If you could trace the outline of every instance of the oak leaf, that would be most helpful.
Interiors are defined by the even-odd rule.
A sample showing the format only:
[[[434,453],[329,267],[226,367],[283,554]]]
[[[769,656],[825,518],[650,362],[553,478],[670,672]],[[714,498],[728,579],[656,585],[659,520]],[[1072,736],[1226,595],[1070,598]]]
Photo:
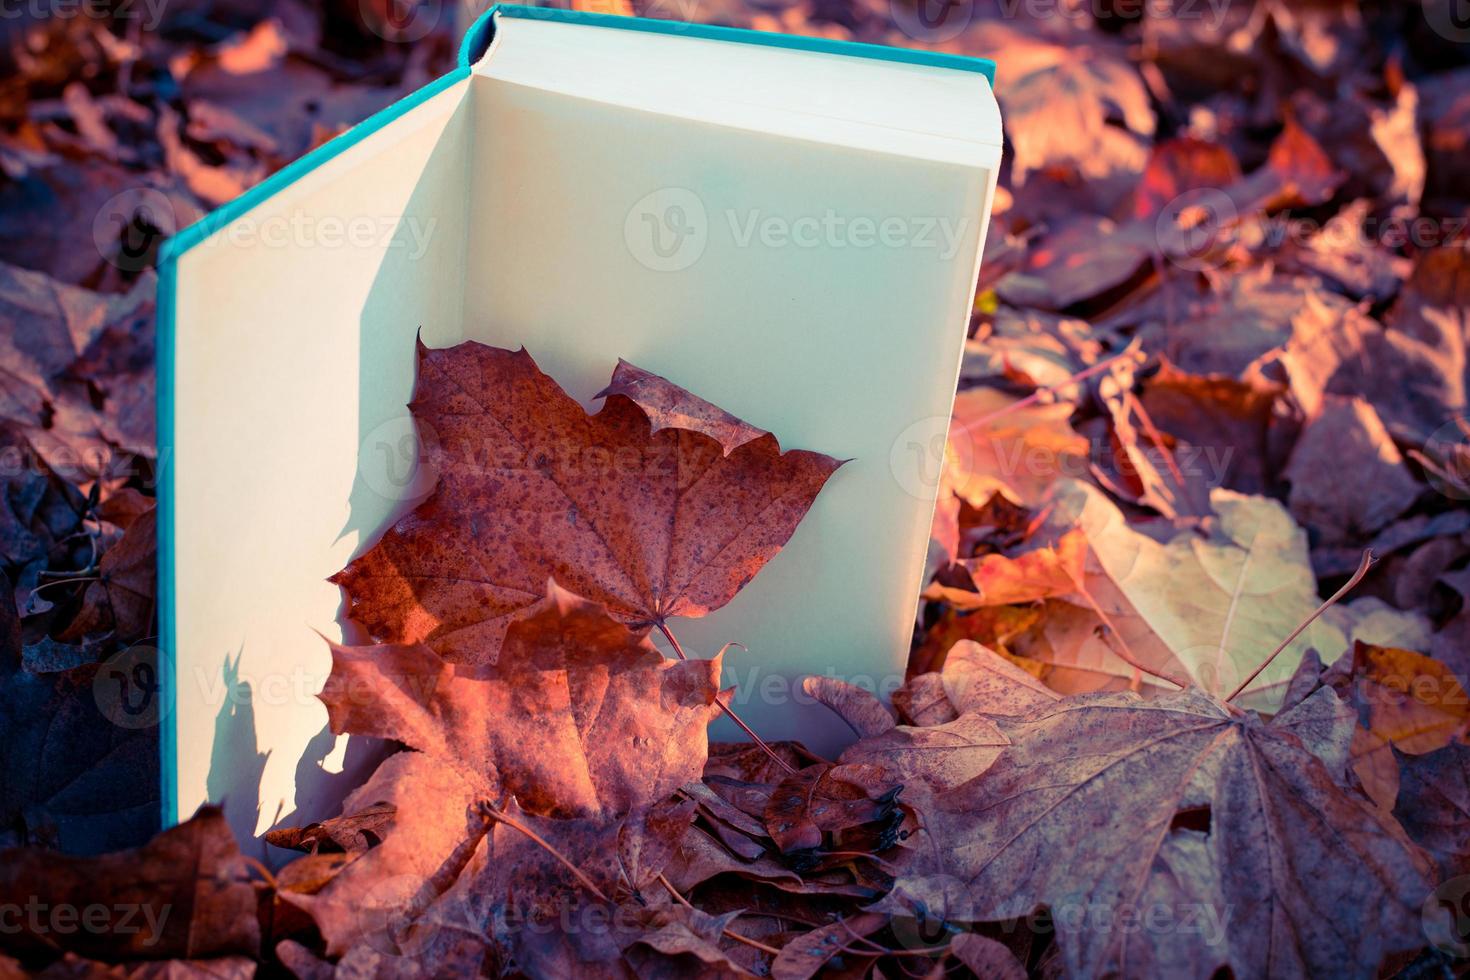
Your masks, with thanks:
[[[774,436],[755,430],[670,382],[620,362],[600,411],[590,416],[521,350],[510,351],[468,342],[446,349],[419,348],[419,372],[411,407],[439,482],[431,497],[388,531],[376,545],[334,578],[349,596],[352,613],[380,642],[429,645],[451,663],[492,663],[511,617],[541,598],[547,578],[607,608],[617,621],[636,626],[659,624],[674,616],[701,616],[724,605],[783,547],[840,461],[809,451],[782,452]]]

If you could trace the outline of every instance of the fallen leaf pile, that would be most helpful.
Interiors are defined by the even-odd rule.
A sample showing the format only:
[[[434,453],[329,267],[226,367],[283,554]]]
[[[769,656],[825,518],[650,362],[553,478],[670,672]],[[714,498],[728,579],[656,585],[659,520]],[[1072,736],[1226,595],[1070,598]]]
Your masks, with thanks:
[[[693,11],[699,21],[995,56],[1008,145],[965,352],[907,677],[889,702],[838,677],[807,678],[804,691],[848,723],[852,744],[831,760],[794,743],[708,743],[708,722],[730,709],[718,651],[679,648],[667,620],[719,609],[780,549],[840,465],[815,446],[791,448],[666,381],[621,361],[593,414],[566,395],[525,350],[420,349],[413,414],[432,431],[437,490],[336,577],[367,645],[334,647],[324,701],[334,730],[387,739],[395,749],[328,821],[270,831],[270,867],[242,856],[217,808],[159,833],[154,592],[156,448],[152,359],[156,247],[168,235],[449,66],[456,29],[447,4],[184,2],[0,18],[0,321],[0,569],[13,601],[0,604],[0,977],[567,976],[982,977],[1459,976],[1470,951],[1470,373],[1470,48],[1450,3],[976,4],[716,0]],[[676,7],[634,4],[646,16],[684,16]]]

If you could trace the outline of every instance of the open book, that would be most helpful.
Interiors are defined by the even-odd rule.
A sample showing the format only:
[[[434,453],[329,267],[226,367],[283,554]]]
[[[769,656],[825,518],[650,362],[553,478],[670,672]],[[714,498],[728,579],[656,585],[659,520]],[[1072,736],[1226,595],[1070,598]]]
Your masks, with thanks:
[[[1001,125],[985,60],[668,22],[500,6],[470,28],[458,69],[308,156],[169,242],[162,264],[160,317],[161,593],[166,821],[219,798],[240,835],[325,816],[374,760],[371,747],[332,737],[316,694],[331,665],[325,637],[341,637],[342,594],[327,580],[427,493],[408,412],[417,334],[432,348],[470,339],[531,352],[539,366],[588,407],[621,356],[799,447],[853,460],[835,475],[784,551],[726,608],[673,629],[694,656],[737,640],[725,673],[741,715],[768,739],[800,737],[819,750],[841,745],[835,721],[801,694],[800,677],[823,672],[890,691],[902,680],[948,421],[1001,149]]]

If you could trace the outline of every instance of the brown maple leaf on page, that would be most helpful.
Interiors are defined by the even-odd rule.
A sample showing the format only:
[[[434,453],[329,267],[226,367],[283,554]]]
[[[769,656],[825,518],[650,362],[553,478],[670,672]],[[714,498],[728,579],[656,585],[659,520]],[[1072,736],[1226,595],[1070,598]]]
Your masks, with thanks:
[[[498,661],[477,671],[451,664],[427,645],[332,646],[333,669],[321,694],[333,732],[396,739],[469,775],[487,800],[512,792],[527,811],[564,817],[624,813],[662,799],[701,774],[706,754],[706,727],[718,711],[720,659],[667,661],[641,631],[632,631],[607,616],[602,608],[553,586],[541,603],[511,625]]]
[[[633,626],[659,624],[674,616],[701,616],[724,605],[783,547],[840,461],[808,450],[782,451],[774,436],[752,428],[670,382],[620,362],[598,413],[591,415],[536,366],[530,354],[468,342],[446,350],[419,349],[419,373],[411,408],[439,479],[436,492],[333,580],[347,590],[353,615],[382,643],[426,643],[452,663],[493,663],[510,617],[542,597],[547,578],[607,608],[615,619]]]

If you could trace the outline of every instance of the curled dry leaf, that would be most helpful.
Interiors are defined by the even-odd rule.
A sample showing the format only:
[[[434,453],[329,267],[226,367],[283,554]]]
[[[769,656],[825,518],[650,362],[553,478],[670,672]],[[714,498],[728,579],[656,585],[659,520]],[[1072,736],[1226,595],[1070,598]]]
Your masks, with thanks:
[[[548,578],[604,606],[615,619],[634,626],[658,624],[674,616],[700,616],[725,604],[781,549],[840,461],[799,449],[782,453],[777,441],[654,375],[620,364],[601,411],[591,416],[533,363],[531,355],[468,342],[446,350],[419,349],[419,373],[411,406],[439,480],[435,493],[334,579],[349,595],[353,615],[380,641],[403,644],[426,643],[451,663],[492,663],[511,617],[541,598]]]
[[[805,693],[828,707],[848,724],[858,736],[864,738],[879,735],[895,726],[895,721],[891,711],[871,692],[835,678],[812,676],[803,679],[802,686]]]
[[[772,964],[771,973],[773,980],[808,980],[816,975],[836,956],[844,952],[858,939],[869,936],[887,925],[887,916],[873,913],[860,913],[853,916],[813,929],[785,945]],[[856,957],[864,957],[863,943],[858,943],[858,949],[853,952]],[[877,958],[870,951],[868,957]]]
[[[860,766],[833,766],[825,763],[808,767],[783,779],[771,792],[763,817],[768,834],[783,853],[814,850],[829,842],[830,836],[861,825],[887,820],[896,814],[895,802],[899,788],[895,785],[873,791],[873,774],[863,772]]]
[[[971,610],[989,606],[1022,604],[1046,598],[1072,594],[1083,577],[1087,544],[1085,535],[1079,531],[1071,531],[1062,535],[1055,545],[1039,545],[1012,556],[989,554],[978,558],[961,560],[955,564],[968,579],[969,589],[935,583],[926,588],[923,598],[943,600],[957,610]]]

